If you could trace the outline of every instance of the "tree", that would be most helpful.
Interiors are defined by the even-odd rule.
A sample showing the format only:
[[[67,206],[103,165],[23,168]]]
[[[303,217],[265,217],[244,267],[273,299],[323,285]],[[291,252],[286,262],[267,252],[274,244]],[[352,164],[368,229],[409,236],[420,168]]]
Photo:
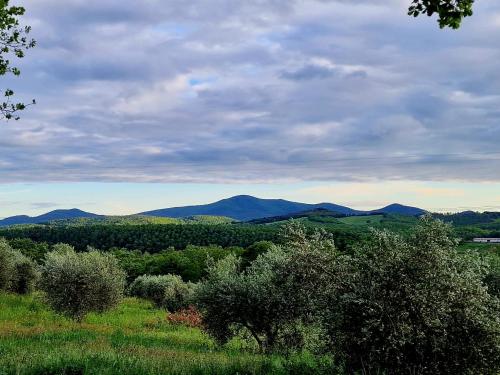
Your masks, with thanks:
[[[203,315],[205,330],[221,344],[228,341],[240,331],[245,331],[252,336],[262,351],[269,352],[278,349],[301,349],[306,343],[306,335],[315,329],[318,295],[317,290],[325,290],[330,283],[328,270],[333,267],[336,254],[332,239],[323,232],[317,232],[311,236],[306,235],[304,228],[296,224],[291,224],[286,227],[283,237],[287,243],[282,246],[273,246],[266,252],[260,255],[247,268],[243,269],[240,258],[231,255],[209,266],[208,277],[197,287],[197,303]]]
[[[29,34],[31,30],[31,26],[20,26],[18,17],[23,16],[25,12],[24,7],[14,6],[9,6],[9,0],[0,0],[0,75],[11,73],[15,76],[19,76],[21,73],[17,67],[12,66],[9,57],[24,58],[26,50],[33,48],[36,44],[35,40],[29,38]],[[5,100],[0,106],[0,118],[9,120],[13,118],[19,120],[18,112],[24,110],[29,104],[12,102],[14,91],[8,88],[4,91]],[[31,104],[35,104],[34,99]]]
[[[188,308],[193,298],[194,290],[194,284],[190,283],[185,283],[180,276],[170,274],[157,276],[145,275],[137,277],[131,284],[129,288],[130,295],[150,300],[155,303],[158,307],[164,308],[171,312],[175,312],[182,309]]]
[[[439,221],[433,221],[427,216],[419,224],[408,239],[386,231],[374,231],[372,244],[362,245],[353,256],[344,258],[344,269],[350,270],[337,279],[338,288],[332,292],[333,297],[330,301],[330,317],[325,319],[335,353],[345,361],[348,373],[423,374],[498,374],[500,370],[500,301],[489,293],[482,280],[487,272],[487,263],[476,254],[459,254],[456,250],[456,243],[451,236],[451,227]]]
[[[11,254],[12,250],[10,246],[7,241],[0,237],[0,290],[8,290],[11,284],[11,281],[15,271],[14,261]]]
[[[31,293],[34,289],[39,276],[36,265],[32,260],[25,256],[18,250],[13,249],[6,240],[0,238],[0,290],[4,290],[20,294],[26,294]]]
[[[425,14],[431,16],[436,13],[438,14],[438,20],[440,28],[449,27],[455,29],[459,28],[464,17],[472,16],[473,12],[473,4],[475,0],[413,0],[409,8],[408,14],[412,16],[417,17],[422,14]]]
[[[41,285],[46,294],[49,303],[53,309],[80,321],[90,312],[103,312],[117,305],[123,296],[125,284],[125,273],[119,266],[115,257],[109,254],[101,253],[91,248],[89,252],[81,253],[76,253],[72,247],[67,245],[55,245],[55,250],[47,254],[45,263],[41,268],[42,274]]]

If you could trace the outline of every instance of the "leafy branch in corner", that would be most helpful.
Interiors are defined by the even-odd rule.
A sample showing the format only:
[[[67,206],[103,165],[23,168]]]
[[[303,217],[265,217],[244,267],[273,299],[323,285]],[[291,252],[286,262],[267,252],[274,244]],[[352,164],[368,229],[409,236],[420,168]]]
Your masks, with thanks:
[[[10,57],[21,58],[25,57],[25,51],[36,46],[36,40],[28,38],[31,31],[31,26],[20,26],[18,17],[23,16],[25,12],[24,7],[14,6],[9,6],[9,0],[0,0],[0,75],[5,75],[10,73],[18,77],[22,72],[16,67],[11,65]],[[35,100],[27,104],[20,102],[13,102],[14,91],[10,89],[6,89],[4,93],[4,102],[0,104],[0,118],[8,120],[11,119],[19,120],[18,112],[22,111],[31,105],[36,104]]]
[[[440,28],[449,27],[457,30],[461,25],[463,18],[468,17],[473,15],[473,5],[475,0],[413,0],[409,8],[408,14],[411,16],[417,17],[422,14],[426,14],[428,17],[438,13],[438,20]]]

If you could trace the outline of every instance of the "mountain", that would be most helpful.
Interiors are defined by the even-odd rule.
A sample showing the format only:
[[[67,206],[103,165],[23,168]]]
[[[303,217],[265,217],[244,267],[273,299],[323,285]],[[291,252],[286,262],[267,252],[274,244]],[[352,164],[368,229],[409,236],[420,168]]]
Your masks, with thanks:
[[[102,216],[90,213],[77,209],[69,209],[67,210],[55,210],[39,216],[33,217],[22,215],[10,217],[0,220],[0,226],[4,226],[22,224],[37,224],[44,223],[56,220],[64,220],[80,218],[97,218]]]
[[[224,217],[226,222],[230,218],[241,221],[248,221],[256,219],[293,215],[316,210],[327,210],[333,214],[337,214],[349,216],[376,213],[382,213],[415,216],[423,214],[427,211],[414,207],[405,206],[398,204],[393,204],[377,210],[369,211],[361,211],[330,203],[307,204],[279,199],[262,199],[247,195],[240,195],[203,205],[167,208],[145,212],[130,216],[128,220],[137,221],[134,217],[138,215],[173,218],[214,217]],[[60,220],[91,219],[104,219],[108,217],[74,209],[68,210],[56,210],[39,216],[33,217],[23,215],[10,217],[0,221],[0,226],[4,226],[20,224],[37,224]]]
[[[371,213],[377,213],[396,214],[408,216],[419,216],[424,214],[428,212],[424,210],[419,208],[409,206],[405,206],[400,204],[392,204],[377,210],[372,210]]]
[[[140,213],[142,215],[179,218],[198,215],[224,216],[233,218],[237,220],[244,221],[260,218],[286,215],[321,208],[347,215],[354,215],[361,212],[342,206],[329,203],[310,204],[294,202],[281,199],[262,199],[246,195],[240,195],[204,205],[180,207],[168,208]]]

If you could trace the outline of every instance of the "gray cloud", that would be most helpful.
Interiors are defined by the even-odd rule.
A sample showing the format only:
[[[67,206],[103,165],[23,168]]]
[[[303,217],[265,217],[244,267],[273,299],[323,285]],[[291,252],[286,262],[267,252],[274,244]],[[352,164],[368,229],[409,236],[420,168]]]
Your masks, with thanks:
[[[115,0],[39,0],[27,5],[28,18],[40,45],[21,62],[22,76],[4,83],[29,100],[35,96],[39,104],[26,112],[20,122],[0,125],[0,182],[67,181],[242,182],[393,179],[499,181],[500,99],[499,45],[490,37],[500,32],[500,6],[492,0],[479,2],[475,13],[459,31],[439,30],[433,19],[409,19],[404,12],[406,1],[326,1],[252,0],[238,3],[231,0],[196,1],[152,0],[137,4]]]

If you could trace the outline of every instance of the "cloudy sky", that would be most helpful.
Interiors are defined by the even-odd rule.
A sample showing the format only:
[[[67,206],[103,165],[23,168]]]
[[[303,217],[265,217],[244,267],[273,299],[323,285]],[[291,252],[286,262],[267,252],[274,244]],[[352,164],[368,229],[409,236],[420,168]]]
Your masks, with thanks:
[[[16,89],[19,99],[37,99],[38,104],[27,111],[19,122],[0,123],[0,217],[21,213],[36,214],[55,208],[78,207],[99,213],[120,214],[190,203],[203,203],[236,194],[286,198],[310,202],[328,201],[360,208],[373,208],[396,201],[439,211],[500,209],[500,4],[495,0],[478,0],[474,17],[466,20],[459,31],[439,30],[435,19],[407,17],[408,0],[146,0],[18,0],[28,9],[24,22],[31,25],[39,46],[20,63],[23,75],[15,79],[2,78],[3,85]]]

